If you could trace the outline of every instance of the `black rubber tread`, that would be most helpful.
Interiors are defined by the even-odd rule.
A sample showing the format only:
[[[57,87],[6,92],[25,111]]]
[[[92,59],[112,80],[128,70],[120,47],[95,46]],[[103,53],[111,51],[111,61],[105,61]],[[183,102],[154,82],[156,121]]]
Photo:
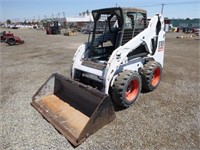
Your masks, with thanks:
[[[142,88],[148,91],[154,91],[152,90],[156,89],[160,82],[162,77],[162,68],[160,64],[161,63],[159,63],[155,61],[150,61],[146,63],[141,71],[142,83]],[[154,71],[159,67],[160,69],[160,80],[156,86],[154,86],[151,84],[151,80],[153,76]]]
[[[11,46],[16,44],[16,40],[13,38],[9,38],[4,42],[10,45]]]
[[[112,89],[111,95],[114,102],[116,104],[119,106],[126,108],[131,106],[138,98],[140,94],[141,88],[141,81],[142,83],[141,79],[140,74],[134,71],[133,71],[126,70],[118,74],[118,77],[116,78],[114,83]],[[134,80],[132,79],[137,79],[139,83],[139,91],[137,95],[132,101],[128,101],[125,97],[125,93],[128,85],[129,85],[130,81]]]

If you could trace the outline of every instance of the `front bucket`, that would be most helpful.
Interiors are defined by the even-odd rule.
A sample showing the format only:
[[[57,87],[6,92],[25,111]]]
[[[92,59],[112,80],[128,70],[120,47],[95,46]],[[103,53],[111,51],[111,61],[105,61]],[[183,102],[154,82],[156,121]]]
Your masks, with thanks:
[[[103,93],[91,87],[75,81],[56,73],[52,75],[45,83],[35,94],[32,99],[31,105],[45,118],[61,133],[75,146],[77,146],[83,142],[86,138],[116,118],[112,103],[110,99],[109,95]]]

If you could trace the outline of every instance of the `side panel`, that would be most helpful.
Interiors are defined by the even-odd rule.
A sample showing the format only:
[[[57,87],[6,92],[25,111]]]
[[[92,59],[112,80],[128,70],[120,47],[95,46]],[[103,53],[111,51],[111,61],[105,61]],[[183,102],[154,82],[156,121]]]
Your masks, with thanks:
[[[155,54],[154,53],[153,57],[155,60],[156,61],[160,63],[163,68],[164,57],[165,43],[165,38],[166,32],[164,30],[164,20],[163,16],[160,17],[161,25],[161,30],[158,35],[158,39],[157,48]]]
[[[154,60],[160,63],[163,68],[164,59],[164,55],[165,45],[165,33],[162,33],[165,31],[161,31],[159,36],[158,39],[158,44],[157,49],[154,55],[153,56]],[[163,36],[160,36],[161,35]]]

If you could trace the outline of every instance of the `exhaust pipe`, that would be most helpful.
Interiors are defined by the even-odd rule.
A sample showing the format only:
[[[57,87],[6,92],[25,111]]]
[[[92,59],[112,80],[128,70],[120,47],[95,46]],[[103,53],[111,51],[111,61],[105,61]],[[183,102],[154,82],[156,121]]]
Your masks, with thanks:
[[[51,75],[48,79],[35,94],[32,99],[31,105],[46,119],[62,134],[76,147],[84,141],[85,141],[87,137],[94,133],[104,126],[112,121],[116,118],[113,106],[111,101],[110,96],[95,89],[91,87],[68,78],[56,73]]]

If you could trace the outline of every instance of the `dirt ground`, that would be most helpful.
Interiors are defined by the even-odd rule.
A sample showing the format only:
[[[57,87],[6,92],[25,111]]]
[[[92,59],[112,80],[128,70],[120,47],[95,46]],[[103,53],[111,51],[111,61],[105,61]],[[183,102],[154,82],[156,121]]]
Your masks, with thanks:
[[[196,37],[187,39],[177,39],[176,36],[181,35],[178,33],[167,33],[165,55],[165,60],[162,80],[159,86],[155,91],[148,93],[142,93],[138,101],[132,107],[116,112],[117,118],[112,122],[88,138],[83,144],[75,149],[85,149],[114,149],[182,149],[200,149],[200,101],[199,97],[200,77],[200,68],[199,64],[200,60],[200,38]],[[1,75],[0,82],[1,87],[0,100],[1,104],[0,127],[1,134],[0,145],[0,149],[11,150],[48,150],[46,149],[59,150],[74,149],[69,142],[30,105],[31,99],[34,94],[52,73],[57,72],[66,76],[70,76],[70,69],[72,57],[78,46],[82,43],[87,41],[87,35],[80,34],[69,37],[61,35],[46,35],[45,31],[30,29],[21,29],[17,30],[9,30],[26,41],[24,45],[8,46],[4,43],[1,43],[0,52],[0,65]],[[1,32],[6,29],[0,29]]]

